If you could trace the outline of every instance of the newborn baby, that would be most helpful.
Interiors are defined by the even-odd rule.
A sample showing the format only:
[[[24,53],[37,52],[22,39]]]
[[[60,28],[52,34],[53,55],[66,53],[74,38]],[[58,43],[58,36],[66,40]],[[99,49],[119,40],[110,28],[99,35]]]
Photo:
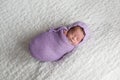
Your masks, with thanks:
[[[79,44],[83,39],[85,35],[85,33],[82,27],[77,25],[78,26],[74,26],[68,30],[65,30],[64,33],[71,44],[75,46]]]
[[[61,59],[61,57],[62,57],[66,54],[70,52],[77,46],[83,43],[87,39],[88,33],[87,25],[84,23],[79,21],[77,22],[76,22],[68,26],[62,26],[58,28],[52,29],[48,30],[50,31],[44,32],[35,37],[30,43],[30,51],[33,57],[35,57],[35,58],[40,60],[41,61],[55,61]]]

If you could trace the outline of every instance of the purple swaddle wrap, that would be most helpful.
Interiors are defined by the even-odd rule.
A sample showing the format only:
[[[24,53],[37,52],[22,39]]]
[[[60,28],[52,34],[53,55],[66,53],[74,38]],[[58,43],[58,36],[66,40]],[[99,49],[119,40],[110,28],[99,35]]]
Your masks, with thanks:
[[[62,56],[71,51],[75,48],[75,46],[71,44],[68,40],[66,36],[63,32],[64,30],[68,30],[72,27],[77,25],[81,26],[84,30],[86,35],[85,36],[83,40],[80,44],[81,44],[86,41],[86,40],[88,37],[88,32],[87,25],[84,23],[79,21],[74,23],[73,24],[68,26],[69,27],[65,26],[62,26],[58,28],[54,29],[50,29],[49,31],[45,32],[42,33],[35,37],[30,43],[30,51],[32,55],[33,56],[37,59],[39,59],[41,61],[54,61],[59,60]]]

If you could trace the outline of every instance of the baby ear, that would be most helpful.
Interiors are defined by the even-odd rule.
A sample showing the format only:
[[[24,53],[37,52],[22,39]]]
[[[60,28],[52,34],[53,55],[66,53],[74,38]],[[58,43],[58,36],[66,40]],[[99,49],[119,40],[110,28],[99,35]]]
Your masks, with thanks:
[[[64,30],[64,34],[67,35],[68,30]]]

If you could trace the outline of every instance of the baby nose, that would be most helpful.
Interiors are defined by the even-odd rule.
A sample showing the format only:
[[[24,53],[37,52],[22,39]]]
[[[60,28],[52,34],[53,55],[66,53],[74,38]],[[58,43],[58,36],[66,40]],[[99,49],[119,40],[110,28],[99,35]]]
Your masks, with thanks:
[[[73,40],[76,41],[78,39],[75,37],[73,37]]]

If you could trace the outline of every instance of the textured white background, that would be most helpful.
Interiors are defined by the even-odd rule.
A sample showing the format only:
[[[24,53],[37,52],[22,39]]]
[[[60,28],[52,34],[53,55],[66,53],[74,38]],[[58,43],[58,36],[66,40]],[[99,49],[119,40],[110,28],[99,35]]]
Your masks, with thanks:
[[[106,75],[110,74],[108,73],[114,74],[114,70],[119,68],[120,66],[120,0],[0,0],[0,80],[101,80],[105,80],[105,76],[110,77]],[[72,52],[72,53],[67,55],[61,60],[57,62],[45,62],[45,63],[38,61],[32,57],[31,56],[28,49],[28,45],[31,39],[31,38],[40,33],[47,30],[51,27],[57,27],[60,25],[67,25],[74,22],[79,20],[86,22],[89,26],[91,32],[89,40],[82,46],[77,49],[77,50]],[[120,77],[117,76],[118,80],[120,80]],[[117,70],[115,72],[116,74],[120,72],[116,72]]]

